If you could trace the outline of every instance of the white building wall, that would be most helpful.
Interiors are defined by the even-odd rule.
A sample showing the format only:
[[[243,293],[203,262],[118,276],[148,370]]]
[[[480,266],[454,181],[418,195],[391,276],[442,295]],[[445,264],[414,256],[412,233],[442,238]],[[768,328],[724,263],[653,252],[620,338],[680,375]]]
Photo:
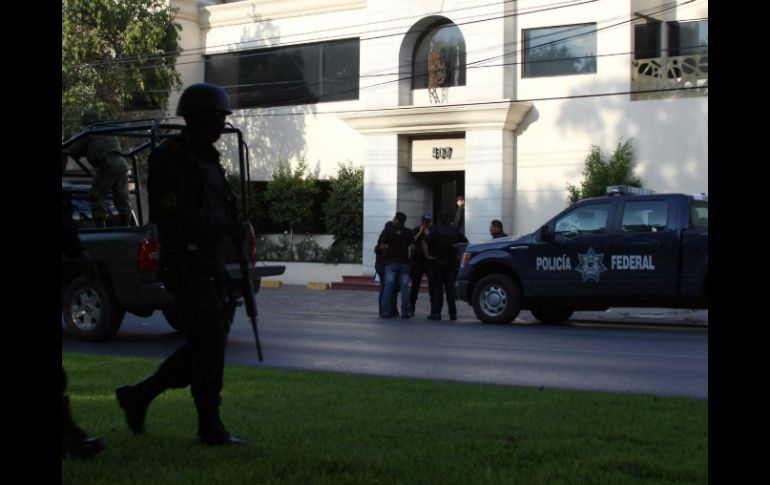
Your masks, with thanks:
[[[408,170],[408,136],[430,132],[428,127],[387,128],[361,133],[341,119],[352,112],[382,109],[430,105],[427,90],[412,92],[402,64],[416,37],[408,31],[430,17],[443,16],[456,23],[464,35],[467,52],[466,86],[447,89],[446,104],[531,100],[533,106],[518,128],[473,125],[463,129],[466,137],[466,224],[470,241],[487,239],[490,219],[501,219],[508,234],[524,234],[537,229],[546,219],[567,205],[567,183],[580,184],[584,162],[593,144],[610,153],[621,139],[633,138],[637,170],[647,187],[657,191],[707,192],[708,180],[708,97],[631,101],[628,93],[631,87],[634,12],[653,14],[663,20],[708,19],[708,1],[699,0],[656,15],[668,0],[600,0],[592,3],[545,0],[519,0],[512,2],[481,0],[322,0],[247,1],[199,8],[196,21],[192,0],[173,0],[181,6],[182,46],[190,51],[202,45],[206,54],[261,47],[360,37],[360,100],[264,109],[237,110],[230,120],[245,133],[251,156],[251,177],[268,180],[279,160],[307,160],[310,170],[322,179],[334,175],[340,162],[350,161],[365,167],[364,218],[364,268],[373,267],[372,249],[383,225],[398,209],[407,213],[409,226],[414,224],[429,201]],[[522,29],[568,25],[597,22],[597,74],[529,78],[521,78]],[[185,85],[204,80],[203,63],[179,65]]]
[[[522,234],[534,231],[552,215],[567,206],[566,184],[580,185],[586,156],[594,144],[610,154],[621,140],[633,139],[636,173],[641,176],[645,187],[660,192],[708,192],[708,97],[681,98],[661,100],[631,101],[628,94],[611,95],[631,91],[631,70],[633,44],[632,13],[628,2],[602,1],[592,4],[540,14],[519,17],[519,39],[522,29],[598,22],[597,47],[597,74],[528,78],[519,78],[517,95],[519,100],[532,100],[534,107],[517,132],[517,201],[514,212],[514,233]],[[705,9],[690,9],[686,12],[671,12],[671,16],[680,19],[708,18],[707,3]],[[519,10],[549,4],[548,0],[519,0]]]

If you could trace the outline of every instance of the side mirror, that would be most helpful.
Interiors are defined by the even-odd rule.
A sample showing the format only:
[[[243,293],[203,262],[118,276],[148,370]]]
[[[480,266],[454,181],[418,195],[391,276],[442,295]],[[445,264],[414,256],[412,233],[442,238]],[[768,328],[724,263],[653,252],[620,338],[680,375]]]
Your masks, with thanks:
[[[540,236],[540,240],[544,242],[553,242],[555,241],[555,237],[553,232],[549,230],[548,224],[544,224],[539,230]]]

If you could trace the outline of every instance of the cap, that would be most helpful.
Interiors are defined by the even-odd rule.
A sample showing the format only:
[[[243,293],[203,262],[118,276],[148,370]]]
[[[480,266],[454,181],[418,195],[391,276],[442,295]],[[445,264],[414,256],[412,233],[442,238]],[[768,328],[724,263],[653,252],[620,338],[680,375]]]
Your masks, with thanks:
[[[464,202],[464,197],[463,195],[459,195],[456,197],[456,201],[463,200]]]
[[[422,221],[431,221],[432,219],[431,213],[424,213],[422,217]]]

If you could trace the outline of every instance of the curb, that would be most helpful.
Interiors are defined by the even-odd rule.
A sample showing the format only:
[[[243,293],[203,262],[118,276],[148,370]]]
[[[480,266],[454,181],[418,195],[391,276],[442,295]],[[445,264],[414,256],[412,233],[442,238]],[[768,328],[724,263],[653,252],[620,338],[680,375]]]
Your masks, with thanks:
[[[330,287],[330,283],[311,282],[307,283],[307,289],[322,290],[328,290]]]

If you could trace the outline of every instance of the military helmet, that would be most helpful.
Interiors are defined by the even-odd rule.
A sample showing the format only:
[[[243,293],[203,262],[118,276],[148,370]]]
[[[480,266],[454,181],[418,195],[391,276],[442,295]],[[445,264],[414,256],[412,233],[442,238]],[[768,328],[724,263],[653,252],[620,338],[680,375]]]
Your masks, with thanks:
[[[101,121],[99,114],[93,110],[85,112],[82,116],[80,121],[82,125],[87,126],[97,122]]]
[[[208,83],[197,83],[187,87],[182,93],[177,106],[176,115],[185,117],[193,114],[202,108],[212,109],[224,112],[228,114],[232,114],[227,93],[221,87]]]

